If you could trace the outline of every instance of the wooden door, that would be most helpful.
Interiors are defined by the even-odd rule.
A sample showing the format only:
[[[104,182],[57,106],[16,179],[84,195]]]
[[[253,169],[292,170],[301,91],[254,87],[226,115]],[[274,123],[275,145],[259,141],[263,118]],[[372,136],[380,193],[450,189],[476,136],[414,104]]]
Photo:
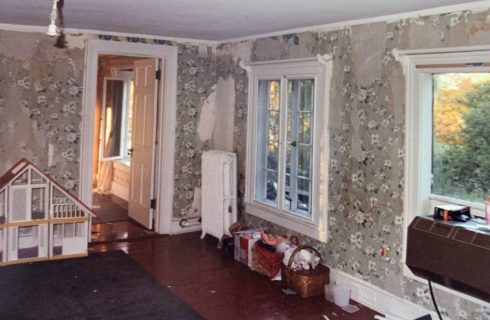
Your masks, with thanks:
[[[134,62],[134,99],[132,129],[132,147],[131,170],[128,210],[128,216],[147,228],[152,230],[153,224],[153,210],[151,207],[151,201],[154,191],[154,164],[155,142],[157,111],[157,100],[158,80],[156,80],[156,72],[158,68],[158,59],[145,59]]]

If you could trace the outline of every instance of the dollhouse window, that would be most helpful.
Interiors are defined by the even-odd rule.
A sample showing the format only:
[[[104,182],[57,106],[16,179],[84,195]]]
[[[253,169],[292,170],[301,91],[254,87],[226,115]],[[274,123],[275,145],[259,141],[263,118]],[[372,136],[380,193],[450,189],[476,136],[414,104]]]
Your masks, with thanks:
[[[15,185],[27,185],[28,183],[28,170],[27,170],[23,172],[18,178],[14,180],[12,184]]]
[[[45,184],[47,183],[45,179],[37,173],[35,171],[31,170],[31,184]]]
[[[54,224],[53,227],[53,246],[52,251],[53,249],[53,255],[61,255],[62,253],[63,239],[63,224]]]
[[[6,222],[6,204],[7,206],[6,199],[6,191],[4,190],[0,192],[0,224],[2,224]]]
[[[18,189],[17,186],[13,186],[11,190],[10,203],[10,210],[9,221],[22,221],[27,219],[27,210],[28,192],[27,188],[23,187]]]
[[[46,189],[44,188],[33,188],[31,192],[31,210],[32,208],[31,214],[32,219],[43,219],[45,218],[46,208],[46,195],[45,197]]]
[[[75,223],[75,237],[84,237],[85,235],[85,231],[84,233],[85,227],[85,223]]]
[[[18,228],[18,259],[31,258],[38,257],[39,247],[39,226],[26,226]]]
[[[75,231],[74,224],[72,223],[68,223],[64,224],[64,238],[73,238],[75,235]]]

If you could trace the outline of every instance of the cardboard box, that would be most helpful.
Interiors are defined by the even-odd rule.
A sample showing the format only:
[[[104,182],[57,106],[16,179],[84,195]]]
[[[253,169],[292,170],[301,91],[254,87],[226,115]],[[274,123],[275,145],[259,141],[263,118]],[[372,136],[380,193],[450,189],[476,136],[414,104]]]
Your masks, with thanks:
[[[235,243],[234,254],[235,260],[239,261],[245,264],[251,268],[252,262],[252,250],[253,246],[258,239],[252,232],[248,233],[236,233],[234,236],[234,245]]]

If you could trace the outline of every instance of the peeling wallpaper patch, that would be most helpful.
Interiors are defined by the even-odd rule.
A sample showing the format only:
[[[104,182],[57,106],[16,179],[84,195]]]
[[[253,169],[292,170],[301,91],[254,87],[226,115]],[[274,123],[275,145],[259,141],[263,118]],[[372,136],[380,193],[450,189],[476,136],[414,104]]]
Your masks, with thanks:
[[[213,125],[214,129],[213,140],[214,148],[226,151],[233,152],[234,125],[235,99],[234,80],[231,78],[224,80],[219,77],[217,85],[216,106],[216,111],[219,116],[215,120]]]
[[[2,157],[0,168],[2,173],[22,157],[28,158],[72,192],[76,192],[79,179],[79,146],[81,115],[81,104],[84,52],[79,49],[60,50],[53,48],[52,39],[40,35],[0,31],[1,41],[12,45],[2,45],[0,49],[0,116],[0,153]],[[53,150],[50,162],[47,149]]]
[[[351,38],[352,48],[353,69],[352,71],[360,85],[368,85],[372,78],[379,78],[381,75],[382,64],[386,39],[385,35],[386,31],[386,23],[377,23],[366,26],[356,26],[352,28]],[[366,33],[371,36],[366,37]]]
[[[205,100],[201,109],[199,120],[197,127],[198,138],[202,141],[212,140],[213,136],[213,133],[215,121],[216,113],[216,94],[215,87],[213,87],[213,91]]]
[[[471,14],[466,12],[358,26],[327,32],[309,32],[254,40],[247,42],[252,49],[251,61],[259,61],[305,57],[327,53],[333,56],[333,73],[330,91],[330,111],[329,208],[328,213],[329,231],[327,244],[296,234],[305,243],[311,244],[318,249],[329,266],[346,272],[391,293],[416,303],[428,309],[432,309],[427,286],[402,275],[402,262],[404,157],[404,78],[401,67],[391,56],[392,48],[413,49],[490,44],[489,11]],[[490,310],[471,302],[463,300],[444,291],[437,290],[438,302],[446,319],[490,319]],[[293,235],[292,231],[244,213],[242,221],[252,226],[266,228],[278,234]],[[246,96],[237,97],[236,106],[247,103]],[[243,159],[245,150],[238,150],[238,157]],[[222,46],[231,53],[232,43]],[[252,174],[241,167],[240,175]],[[244,137],[239,134],[234,138],[239,140]],[[237,118],[235,125],[242,123]]]

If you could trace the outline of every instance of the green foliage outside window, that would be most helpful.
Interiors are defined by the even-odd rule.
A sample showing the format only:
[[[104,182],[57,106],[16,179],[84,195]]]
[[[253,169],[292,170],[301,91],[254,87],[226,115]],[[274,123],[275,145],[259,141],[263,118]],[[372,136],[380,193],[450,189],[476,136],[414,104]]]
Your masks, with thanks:
[[[432,171],[433,175],[432,193],[475,202],[483,202],[490,194],[490,73],[480,74],[471,81],[472,74],[452,74],[434,75],[434,122]]]

